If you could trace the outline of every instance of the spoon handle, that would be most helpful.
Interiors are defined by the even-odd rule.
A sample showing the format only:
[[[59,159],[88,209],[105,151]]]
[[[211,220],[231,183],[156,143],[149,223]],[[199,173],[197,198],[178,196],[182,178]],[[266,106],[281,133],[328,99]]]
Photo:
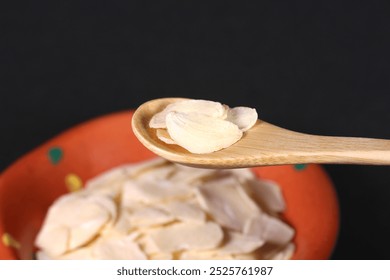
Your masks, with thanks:
[[[307,152],[311,150],[310,157],[312,157],[312,162],[319,163],[330,163],[353,164],[382,165],[390,165],[390,140],[366,138],[342,137],[318,136],[308,135],[306,141]]]
[[[252,146],[255,150],[254,152],[256,160],[250,163],[253,166],[257,165],[280,164],[313,163],[346,164],[385,165],[390,165],[390,140],[352,137],[344,137],[324,136],[301,133],[281,128],[263,121],[259,121],[257,125],[253,128],[253,133],[248,134],[247,139],[243,139],[242,144],[238,143],[238,145]]]

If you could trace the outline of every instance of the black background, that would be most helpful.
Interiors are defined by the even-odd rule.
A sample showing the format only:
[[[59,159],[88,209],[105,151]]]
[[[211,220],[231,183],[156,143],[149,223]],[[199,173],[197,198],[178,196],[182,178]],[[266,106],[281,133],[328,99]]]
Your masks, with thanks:
[[[62,131],[90,118],[114,111],[133,108],[150,99],[161,97],[178,96],[216,100],[233,106],[242,105],[256,107],[261,119],[294,130],[315,134],[390,138],[390,54],[390,7],[387,1],[266,1],[211,2],[207,4],[185,1],[166,2],[132,1],[107,1],[99,4],[92,1],[13,2],[0,9],[0,32],[1,36],[0,61],[0,171],[5,168],[20,156]],[[336,185],[341,207],[341,230],[332,259],[390,259],[390,168],[374,166],[327,165],[326,168]]]

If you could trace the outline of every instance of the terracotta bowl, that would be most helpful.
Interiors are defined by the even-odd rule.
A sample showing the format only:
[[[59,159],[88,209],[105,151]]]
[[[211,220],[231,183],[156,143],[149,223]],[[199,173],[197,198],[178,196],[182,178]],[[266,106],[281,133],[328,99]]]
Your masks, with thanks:
[[[52,139],[21,158],[4,171],[0,176],[0,259],[32,259],[35,251],[33,243],[48,207],[58,196],[81,187],[86,180],[108,169],[121,164],[142,161],[156,156],[145,148],[136,138],[131,130],[131,122],[132,112],[120,112],[101,117],[77,126]],[[288,165],[281,166],[253,168],[253,171],[260,177],[276,181],[281,187],[286,201],[287,209],[284,215],[285,220],[296,229],[295,243],[297,247],[292,259],[326,259],[330,257],[337,238],[339,223],[339,213],[337,196],[329,178],[320,165]]]

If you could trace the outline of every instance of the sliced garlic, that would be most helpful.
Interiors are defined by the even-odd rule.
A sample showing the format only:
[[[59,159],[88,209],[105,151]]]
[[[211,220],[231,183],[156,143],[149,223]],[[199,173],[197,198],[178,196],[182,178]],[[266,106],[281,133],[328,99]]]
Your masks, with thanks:
[[[186,113],[170,112],[166,117],[167,130],[172,139],[179,145],[191,152],[201,154],[214,152],[230,146],[239,140],[242,136],[242,132],[235,124],[221,119],[210,117],[206,115],[198,113]]]
[[[193,202],[185,201],[173,201],[166,204],[162,204],[160,207],[170,213],[175,218],[184,222],[190,222],[201,223],[205,221],[206,217],[205,213],[204,212],[198,205]]]
[[[100,206],[107,211],[107,212],[110,216],[110,220],[113,222],[116,220],[117,216],[117,206],[115,202],[108,196],[102,195],[92,195],[94,196],[90,196],[90,201]]]
[[[76,218],[74,224],[68,225],[70,230],[69,250],[77,248],[91,240],[92,240],[109,220],[110,219],[109,215],[107,211],[101,211],[101,207],[96,207],[92,206],[80,208],[80,217]]]
[[[140,248],[138,244],[130,237],[123,237],[121,238],[103,238],[97,241],[92,248],[92,254],[94,258],[102,260],[143,260],[148,259],[144,253]]]
[[[45,255],[41,252],[39,256],[43,258],[53,256],[57,256],[63,254],[68,250],[69,234],[69,229],[64,226],[51,226],[45,221],[42,228],[39,232],[35,241],[35,245],[41,249],[41,250],[47,254]]]
[[[247,235],[231,231],[228,231],[226,239],[228,240],[224,243],[222,247],[218,250],[218,254],[244,254],[252,252],[262,246],[266,241],[260,237],[252,236]]]
[[[95,196],[90,196],[85,193],[71,193],[64,196],[51,206],[46,217],[41,231],[38,236],[37,241],[38,246],[45,249],[50,255],[55,256],[76,248],[86,243],[96,236],[106,223],[111,222],[112,216],[110,210],[95,200]],[[58,240],[62,240],[61,245],[51,244],[55,241],[52,240],[53,236],[58,236]]]
[[[156,134],[159,139],[167,144],[176,144],[184,148],[193,153],[201,154],[214,152],[230,146],[239,140],[243,136],[242,132],[246,131],[255,125],[258,117],[256,110],[248,107],[240,107],[230,108],[226,105],[217,102],[195,99],[176,102],[169,105],[163,110],[152,117],[149,123],[149,127],[157,129]]]
[[[211,169],[207,169],[190,167],[178,164],[174,164],[176,168],[176,172],[172,174],[168,179],[174,183],[176,183],[193,184],[200,180],[204,180],[203,179],[208,177],[212,177],[216,174],[216,170]]]
[[[236,107],[228,110],[226,120],[231,122],[237,125],[240,130],[245,131],[249,130],[256,122],[258,118],[258,115],[255,109],[250,108],[246,107]]]
[[[238,181],[242,184],[246,183],[248,181],[254,180],[258,180],[254,174],[250,169],[244,168],[240,168],[236,169],[231,169],[226,171],[226,172],[230,172],[232,175],[236,177]]]
[[[144,234],[143,236],[138,239],[138,243],[139,243],[142,250],[148,255],[152,255],[167,254],[172,255],[169,253],[163,253],[160,249],[155,243],[153,239],[151,238],[150,234]]]
[[[144,226],[152,226],[161,225],[170,222],[174,220],[174,216],[165,210],[153,207],[147,207],[136,210],[132,213],[130,217],[130,222],[131,226],[135,227]]]
[[[179,112],[186,113],[197,112],[201,112],[205,115],[216,118],[225,118],[227,114],[227,107],[218,102],[203,100],[183,100],[185,101],[180,101],[169,105],[162,111],[153,116],[148,125],[152,128],[166,128],[166,116],[171,112]]]
[[[274,254],[269,258],[276,260],[284,260],[291,259],[295,250],[295,245],[292,243],[290,243],[285,246],[280,248],[274,252]]]
[[[102,194],[109,195],[115,198],[119,194],[121,186],[126,179],[126,174],[123,166],[117,167],[104,172],[98,176],[94,177],[94,178],[87,181],[85,185],[85,189],[94,193],[98,192]]]
[[[128,181],[124,184],[123,188],[122,199],[125,203],[130,205],[135,202],[141,202],[147,204],[151,204],[163,201],[188,197],[192,195],[192,190],[188,186],[181,184],[174,184],[167,180],[162,180],[158,182],[146,182],[148,183],[140,182]]]
[[[260,210],[252,200],[245,192],[239,184],[234,178],[227,178],[229,179],[216,180],[205,184],[196,188],[197,192],[196,192],[199,202],[202,207],[206,211],[220,224],[227,228],[239,231],[242,231],[245,225],[247,220],[260,214]]]
[[[99,176],[88,181],[86,189],[65,195],[57,200],[50,208],[35,242],[40,250],[36,255],[37,259],[209,259],[289,259],[295,250],[292,240],[295,230],[277,218],[276,212],[283,211],[285,207],[282,195],[277,185],[270,181],[257,179],[249,169],[231,170],[219,170],[201,169],[172,164],[160,158],[156,158],[139,164],[130,164],[110,170]]]
[[[166,129],[157,129],[156,131],[156,135],[159,139],[167,144],[176,144],[176,143],[171,137]]]
[[[131,164],[124,166],[124,172],[129,178],[133,178],[133,179],[140,175],[145,173],[151,171],[153,172],[154,168],[156,168],[167,164],[168,162],[164,159],[160,157],[157,157],[152,159],[141,162],[142,163]]]
[[[138,231],[134,231],[134,229],[130,222],[130,218],[131,216],[126,209],[122,209],[122,210],[118,218],[115,223],[107,226],[103,228],[100,232],[100,237],[108,237],[106,238],[126,236],[131,237],[135,240],[141,233]]]
[[[292,240],[293,236],[294,236],[295,232],[292,228],[280,220],[276,218],[263,213],[263,214],[248,220],[244,228],[244,233],[248,235],[257,237],[261,236],[265,241],[274,244],[281,245],[285,245]]]
[[[235,256],[241,256],[242,259],[245,255],[245,259],[253,259],[253,256],[250,256],[250,254],[262,246],[266,242],[260,238],[255,237],[246,235],[236,232],[228,230],[229,231],[225,231],[225,235],[224,240],[221,246],[213,250],[205,251],[192,251],[183,253],[182,258],[189,259],[229,259],[238,258]]]
[[[223,232],[219,225],[212,222],[208,222],[203,224],[193,223],[180,223],[154,231],[150,234],[152,239],[161,252],[169,253],[184,250],[205,250],[215,248],[220,244],[223,238]]]
[[[176,169],[172,164],[170,165],[166,165],[160,166],[156,168],[151,172],[145,172],[138,175],[137,180],[138,181],[147,183],[148,182],[154,183],[159,181],[162,180],[166,180],[171,177],[172,174],[175,173]]]
[[[257,201],[267,210],[271,212],[277,213],[285,211],[285,205],[283,197],[280,189],[278,185],[273,182],[269,180],[260,180],[256,179],[254,180],[249,180],[249,190],[251,190],[252,194],[256,201]]]
[[[133,230],[133,227],[130,221],[131,215],[131,211],[142,208],[143,207],[136,207],[129,210],[130,207],[124,207],[127,206],[122,203],[121,204],[121,210],[119,215],[117,219],[114,224],[109,228],[102,232],[101,235],[126,235]]]

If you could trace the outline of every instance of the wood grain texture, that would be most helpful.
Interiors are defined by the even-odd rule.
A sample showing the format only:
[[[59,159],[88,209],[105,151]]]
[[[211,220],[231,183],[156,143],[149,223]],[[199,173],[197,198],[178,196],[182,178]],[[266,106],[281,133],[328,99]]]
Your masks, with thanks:
[[[285,129],[260,120],[249,130],[245,133],[241,140],[226,149],[207,154],[192,154],[180,146],[165,144],[156,137],[156,130],[149,128],[149,121],[154,114],[161,111],[169,104],[184,99],[178,98],[163,98],[153,100],[145,103],[138,108],[134,114],[132,121],[133,131],[140,141],[149,149],[158,155],[171,161],[187,165],[208,168],[237,168],[270,165],[309,163],[355,164],[378,165],[390,165],[390,140],[364,138],[320,136],[300,133]]]

